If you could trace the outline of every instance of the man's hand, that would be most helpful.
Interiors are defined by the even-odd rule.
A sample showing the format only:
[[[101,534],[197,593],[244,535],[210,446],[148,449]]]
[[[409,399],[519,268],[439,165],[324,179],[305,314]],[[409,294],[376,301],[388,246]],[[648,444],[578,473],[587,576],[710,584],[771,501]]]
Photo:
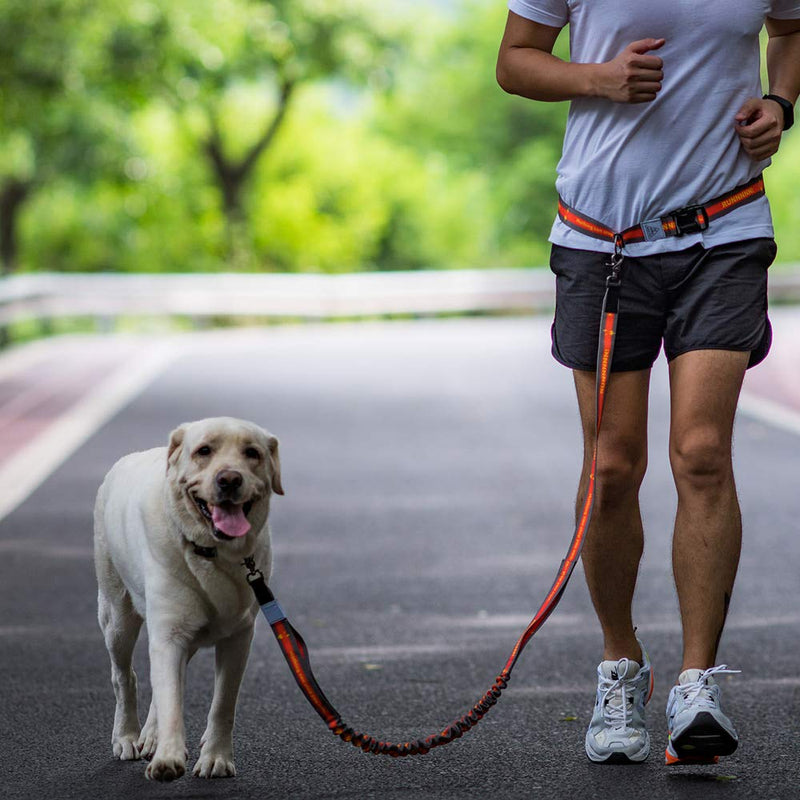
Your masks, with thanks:
[[[632,42],[614,59],[598,66],[596,74],[596,94],[615,102],[626,103],[644,103],[653,101],[661,88],[663,77],[663,60],[656,56],[647,55],[648,51],[657,50],[663,46],[666,40],[649,38]]]
[[[736,130],[743,148],[750,157],[757,161],[765,160],[776,153],[780,144],[784,121],[782,106],[774,101],[758,98],[749,98],[735,116]]]

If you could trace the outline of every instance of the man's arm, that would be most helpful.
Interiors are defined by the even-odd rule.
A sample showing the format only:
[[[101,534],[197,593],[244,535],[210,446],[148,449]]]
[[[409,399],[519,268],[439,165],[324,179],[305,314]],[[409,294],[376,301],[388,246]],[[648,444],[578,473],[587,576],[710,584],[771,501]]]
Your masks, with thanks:
[[[770,86],[769,93],[783,98],[794,104],[800,94],[800,19],[781,20],[768,18],[766,24],[769,39],[767,47],[767,68]],[[776,153],[780,144],[784,121],[782,106],[774,101],[757,98],[747,100],[735,117],[738,134],[744,150],[755,160],[765,160]]]
[[[664,43],[663,39],[646,39],[631,43],[614,60],[599,64],[583,64],[564,61],[551,54],[560,29],[532,21],[510,11],[497,60],[497,79],[500,86],[507,92],[536,100],[549,101],[570,100],[581,97],[602,97],[616,102],[640,103],[653,101],[660,90],[663,77],[661,58],[646,54],[651,50],[660,48]]]

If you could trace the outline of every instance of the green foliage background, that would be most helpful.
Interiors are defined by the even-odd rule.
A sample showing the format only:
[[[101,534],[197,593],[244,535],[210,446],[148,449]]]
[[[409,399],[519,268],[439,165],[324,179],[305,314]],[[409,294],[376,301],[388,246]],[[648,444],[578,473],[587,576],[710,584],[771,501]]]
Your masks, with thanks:
[[[310,271],[516,266],[541,265],[548,259],[546,238],[554,212],[554,178],[567,110],[566,104],[538,104],[505,95],[494,82],[494,64],[506,14],[503,0],[462,0],[440,5],[423,2],[370,3],[353,0],[175,0],[161,4],[144,0],[2,0],[0,14],[0,234],[12,224],[12,253],[2,253],[5,270],[124,271],[210,271],[224,269]],[[768,176],[782,260],[800,260],[800,137],[789,134]],[[564,36],[556,47],[566,56]]]

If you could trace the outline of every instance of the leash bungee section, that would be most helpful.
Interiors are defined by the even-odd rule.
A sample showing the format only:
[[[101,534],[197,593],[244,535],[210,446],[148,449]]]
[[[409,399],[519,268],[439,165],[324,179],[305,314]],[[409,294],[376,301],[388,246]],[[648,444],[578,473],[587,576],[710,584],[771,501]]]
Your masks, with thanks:
[[[323,720],[333,734],[365,752],[396,757],[425,754],[434,748],[451,742],[473,727],[493,706],[507,685],[507,676],[499,675],[492,686],[471,710],[439,733],[420,739],[399,743],[382,741],[370,735],[355,730],[344,723],[341,716],[322,691],[312,671],[307,647],[302,637],[291,624],[264,581],[263,574],[257,569],[251,559],[245,559],[245,565],[249,570],[247,578],[270,625],[282,652],[300,689],[310,704]]]
[[[596,435],[587,491],[568,551],[561,563],[553,584],[525,631],[516,643],[504,667],[491,686],[471,709],[439,732],[420,739],[398,743],[383,741],[347,726],[319,685],[312,671],[308,649],[302,637],[291,624],[266,583],[263,574],[257,569],[253,558],[246,558],[243,565],[248,569],[247,580],[302,693],[333,734],[365,752],[396,757],[427,754],[430,750],[450,743],[472,729],[494,706],[507,686],[513,669],[525,647],[555,608],[562,596],[579,557],[591,517],[595,494],[595,479],[599,433],[613,353],[619,305],[620,271],[623,258],[621,241],[609,263],[611,270],[606,282],[598,346],[596,381]]]

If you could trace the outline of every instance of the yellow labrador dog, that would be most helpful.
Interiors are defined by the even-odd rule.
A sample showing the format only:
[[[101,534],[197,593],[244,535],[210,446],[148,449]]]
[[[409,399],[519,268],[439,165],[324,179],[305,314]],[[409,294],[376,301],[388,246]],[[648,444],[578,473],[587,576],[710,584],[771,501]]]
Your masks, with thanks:
[[[238,692],[247,661],[258,607],[243,574],[242,560],[251,555],[267,579],[271,570],[271,547],[267,520],[272,492],[282,494],[277,438],[253,423],[231,418],[213,418],[181,425],[171,434],[168,446],[135,453],[118,460],[99,489],[95,509],[95,561],[98,584],[98,616],[110,658],[116,706],[112,738],[113,753],[123,760],[151,757],[145,776],[155,780],[173,780],[184,774],[187,755],[183,719],[184,676],[187,664],[199,647],[216,647],[216,672],[213,698],[194,774],[205,778],[234,776],[232,733]],[[131,661],[134,647],[143,619],[147,622],[153,698],[144,727],[140,730],[137,709],[137,684]]]

